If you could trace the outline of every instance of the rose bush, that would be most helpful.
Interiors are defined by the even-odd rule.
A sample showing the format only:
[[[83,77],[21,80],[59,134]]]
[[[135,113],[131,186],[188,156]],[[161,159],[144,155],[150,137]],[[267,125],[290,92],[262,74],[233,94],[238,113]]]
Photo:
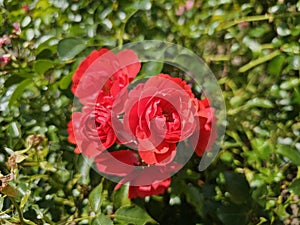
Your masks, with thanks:
[[[104,175],[112,175],[118,177],[115,181],[120,183],[116,186],[116,190],[125,183],[130,183],[129,194],[130,198],[161,194],[168,189],[171,181],[170,177],[182,167],[180,160],[174,165],[178,151],[187,151],[183,148],[177,148],[179,143],[189,141],[187,147],[196,149],[196,154],[201,156],[207,147],[211,146],[216,137],[213,133],[214,112],[206,99],[198,100],[194,95],[191,88],[184,80],[165,74],[158,74],[133,87],[127,88],[139,72],[141,65],[137,56],[132,50],[123,50],[116,54],[106,49],[102,49],[94,51],[80,64],[73,77],[72,91],[83,105],[81,112],[73,112],[72,121],[68,125],[69,136],[68,141],[77,145],[75,152],[81,153],[89,158],[93,158],[97,170]],[[124,150],[125,146],[129,150]]]

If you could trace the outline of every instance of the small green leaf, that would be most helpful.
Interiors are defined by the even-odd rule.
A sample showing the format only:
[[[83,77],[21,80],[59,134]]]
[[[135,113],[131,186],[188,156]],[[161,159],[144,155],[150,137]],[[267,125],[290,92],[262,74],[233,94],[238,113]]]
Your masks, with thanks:
[[[237,174],[233,172],[224,172],[224,175],[226,183],[225,184],[227,192],[231,193],[230,194],[230,197],[233,202],[237,204],[241,204],[248,200],[249,194],[250,187],[245,177],[239,174]]]
[[[138,225],[144,225],[148,223],[157,224],[157,222],[151,218],[145,210],[136,205],[131,205],[133,206],[124,206],[118,209],[115,214],[115,219],[118,220],[126,222],[131,224]]]
[[[276,57],[269,62],[268,67],[268,72],[272,75],[278,77],[280,75],[284,61],[285,61],[285,57],[282,55],[280,55]]]
[[[14,138],[21,137],[21,130],[20,126],[22,126],[16,121],[12,122],[11,122],[8,127],[7,129],[9,136]]]
[[[68,88],[72,80],[72,76],[73,74],[71,73],[65,76],[60,80],[59,85],[60,89],[64,90]]]
[[[130,205],[131,202],[129,198],[128,197],[128,192],[129,186],[127,185],[122,185],[119,189],[114,191],[112,196],[115,209],[116,208],[120,208],[121,206]]]
[[[163,63],[150,61],[151,62],[148,62],[144,63],[140,73],[142,74],[146,74],[146,76],[153,76],[158,74],[162,71],[163,65]]]
[[[36,73],[37,72],[39,74],[43,74],[47,71],[55,66],[56,65],[52,62],[54,61],[46,60],[38,60],[34,63],[33,67]]]
[[[23,197],[22,197],[20,205],[20,208],[23,208],[27,202],[31,194],[31,192],[29,189]]]
[[[92,224],[93,225],[113,225],[113,221],[109,218],[106,216],[102,214],[99,215],[95,218],[93,219]]]
[[[64,60],[69,60],[73,58],[78,54],[83,51],[86,47],[85,43],[82,41],[78,39],[74,38],[67,38],[62,40],[58,43],[57,50],[59,57],[63,59]]]
[[[203,216],[203,209],[205,200],[204,197],[203,193],[201,193],[199,189],[192,185],[187,185],[186,190],[186,196],[187,202],[188,202],[195,207],[196,211],[197,211],[198,215]]]
[[[32,84],[32,80],[30,79],[26,79],[24,80],[20,83],[18,85],[15,89],[11,96],[9,100],[9,107],[11,107],[16,100],[23,94],[24,90],[31,86]]]
[[[270,100],[266,99],[259,98],[255,98],[250,100],[246,103],[246,107],[247,106],[251,108],[253,107],[266,108],[273,108],[274,106],[274,105]]]
[[[298,180],[294,180],[292,184],[288,187],[288,190],[294,194],[300,196],[300,179],[296,179]]]
[[[89,197],[89,202],[93,211],[96,213],[99,213],[101,209],[102,201],[102,195],[101,197],[103,186],[101,182],[97,187],[96,186],[90,194]]]
[[[31,17],[29,16],[27,16],[22,20],[21,25],[23,28],[29,25],[31,21]]]
[[[247,224],[247,210],[246,208],[242,206],[237,206],[231,205],[229,206],[222,206],[216,210],[218,218],[222,221],[222,224],[227,225],[236,225]]]
[[[288,146],[280,145],[277,150],[277,152],[285,157],[287,157],[290,161],[294,163],[295,165],[300,166],[300,153],[296,148],[292,148]]]
[[[291,34],[291,32],[287,25],[286,24],[282,24],[278,26],[276,30],[278,34],[278,35],[283,36],[287,36]]]

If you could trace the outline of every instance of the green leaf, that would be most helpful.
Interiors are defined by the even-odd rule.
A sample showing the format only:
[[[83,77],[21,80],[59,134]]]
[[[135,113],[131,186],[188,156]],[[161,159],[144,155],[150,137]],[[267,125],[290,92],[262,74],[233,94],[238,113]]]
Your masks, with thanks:
[[[37,72],[39,74],[43,74],[47,71],[55,66],[54,62],[49,60],[37,60],[36,62],[35,60],[33,67],[36,73]]]
[[[163,65],[163,63],[150,61],[151,62],[148,62],[144,63],[142,68],[140,72],[142,74],[146,74],[146,76],[153,76],[158,74],[162,71]]]
[[[20,205],[20,208],[23,208],[27,202],[31,194],[31,192],[29,189],[23,197],[22,197]]]
[[[11,122],[8,126],[7,131],[9,135],[9,137],[16,138],[21,137],[21,126],[19,122],[15,121],[13,122]]]
[[[11,96],[10,95],[9,103],[9,107],[11,107],[16,100],[23,94],[24,90],[31,86],[32,84],[32,80],[30,79],[26,79],[24,80],[20,83],[18,85],[15,89]]]
[[[78,169],[80,172],[80,178],[78,182],[81,184],[85,185],[89,184],[90,180],[90,174],[92,159],[90,161],[86,158],[80,157],[78,157],[78,162],[77,160],[76,165],[78,165]]]
[[[102,214],[99,215],[95,218],[93,219],[92,224],[93,225],[113,225],[113,221],[109,218],[106,216]]]
[[[62,78],[59,83],[59,87],[63,90],[67,89],[69,86],[72,80],[72,78],[73,74],[71,73],[67,75]]]
[[[62,40],[58,43],[57,50],[59,57],[64,60],[69,60],[73,58],[78,54],[83,51],[86,47],[86,44],[82,41],[78,39],[74,38],[67,38]]]
[[[266,99],[259,98],[255,98],[250,100],[246,103],[246,106],[252,108],[252,107],[267,108],[273,108],[274,106],[274,105],[270,100]]]
[[[126,205],[130,205],[131,201],[130,200],[128,197],[128,192],[129,186],[127,185],[122,185],[119,189],[114,191],[112,197],[114,205],[115,208],[119,208]]]
[[[300,152],[295,148],[290,147],[288,146],[280,145],[277,150],[277,154],[278,153],[284,156],[285,157],[287,157],[290,161],[294,163],[295,165],[300,166]]]
[[[232,205],[228,206],[223,206],[217,209],[217,214],[218,218],[222,221],[222,224],[227,225],[235,225],[248,224],[247,221],[247,209],[243,208],[245,207],[233,206],[235,205]]]
[[[241,204],[248,200],[249,194],[249,192],[250,188],[246,179],[243,175],[237,174],[233,172],[231,172],[227,171],[229,172],[224,172],[224,175],[226,183],[225,182],[226,191],[230,193],[230,198],[233,202],[237,204]]]
[[[136,205],[132,205],[134,206],[124,206],[118,209],[115,214],[115,219],[118,220],[126,222],[131,224],[138,225],[144,225],[148,223],[157,224],[158,224],[156,221],[151,218],[145,210]]]
[[[300,196],[300,179],[295,179],[297,180],[294,180],[292,184],[288,187],[288,190],[294,194]]]
[[[203,216],[203,209],[205,200],[204,197],[203,193],[201,193],[199,189],[192,185],[187,185],[185,193],[186,193],[186,197],[187,201],[188,202],[195,207],[198,214],[198,215]]]
[[[280,55],[276,57],[269,62],[268,67],[268,72],[272,75],[278,77],[280,75],[282,68],[285,58],[283,55]]]
[[[89,197],[89,202],[93,211],[96,213],[99,213],[101,209],[102,201],[102,196],[101,196],[103,188],[103,184],[101,182],[97,187],[96,186],[90,194]]]

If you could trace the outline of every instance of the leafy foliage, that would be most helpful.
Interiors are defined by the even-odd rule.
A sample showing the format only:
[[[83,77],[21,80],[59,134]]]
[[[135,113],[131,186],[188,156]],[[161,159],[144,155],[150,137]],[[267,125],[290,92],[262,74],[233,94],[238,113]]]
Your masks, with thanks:
[[[115,1],[109,0],[97,1],[37,0],[15,1],[0,1],[0,37],[9,36],[10,43],[1,44],[0,53],[0,165],[1,172],[0,224],[194,224],[299,224],[300,134],[299,110],[300,100],[300,49],[299,45],[300,25],[300,3],[294,0],[278,1],[252,1],[246,2],[238,0],[208,1],[153,1],[149,0],[131,1]],[[69,89],[72,74],[82,59],[94,49],[105,47],[112,48],[128,42],[156,39],[177,43],[189,48],[204,59],[216,76],[222,89],[227,108],[227,131],[220,153],[212,165],[202,173],[197,170],[199,159],[195,157],[174,177],[171,187],[167,194],[144,199],[128,200],[126,186],[114,192],[114,184],[102,178],[90,168],[89,163],[80,156],[73,153],[74,146],[68,144],[66,127],[70,116],[73,97]],[[162,64],[148,63],[142,69],[145,74],[151,75],[162,71]],[[16,179],[8,180],[4,179],[12,170]],[[187,2],[192,3],[192,8],[186,6]]]

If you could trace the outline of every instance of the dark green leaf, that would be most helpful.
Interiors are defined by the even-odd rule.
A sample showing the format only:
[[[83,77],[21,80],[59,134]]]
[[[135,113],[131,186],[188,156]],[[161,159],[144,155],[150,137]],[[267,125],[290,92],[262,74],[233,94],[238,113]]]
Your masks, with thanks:
[[[148,62],[144,63],[142,68],[140,72],[141,74],[145,74],[147,76],[153,76],[158,74],[162,71],[163,65],[163,63],[150,61],[151,62]]]
[[[95,218],[93,219],[92,224],[93,225],[113,225],[113,221],[109,218],[106,216],[102,214],[99,215]]]
[[[246,107],[247,106],[251,108],[253,107],[266,108],[273,108],[274,106],[274,105],[270,100],[266,99],[259,98],[255,98],[250,100],[246,103]]]
[[[43,74],[47,71],[55,66],[54,62],[49,60],[39,60],[35,61],[35,62],[33,67],[35,71],[36,72],[39,74]]]
[[[72,80],[72,78],[73,74],[69,74],[65,76],[60,80],[59,85],[59,87],[63,90],[67,89],[69,86]]]
[[[297,180],[294,180],[292,184],[288,187],[288,190],[294,194],[300,196],[300,179],[295,179]]]
[[[247,221],[247,212],[245,208],[244,207],[232,206],[222,206],[222,207],[217,209],[217,214],[218,218],[222,221],[222,224],[227,225],[237,225],[248,224]]]
[[[296,148],[288,147],[290,146],[280,145],[277,150],[278,153],[286,157],[292,162],[296,165],[299,166],[300,166],[300,150],[299,152]]]
[[[136,205],[132,205],[134,206],[124,206],[118,209],[115,214],[115,219],[118,220],[126,222],[131,224],[138,225],[144,225],[148,223],[157,224],[157,222],[150,217],[147,212],[138,206]]]
[[[271,75],[278,76],[280,75],[284,61],[285,61],[285,57],[282,55],[280,55],[276,57],[269,62],[268,67],[268,71]]]
[[[241,204],[245,202],[249,197],[249,192],[250,188],[246,179],[243,175],[234,173],[235,172],[224,172],[225,182],[226,191],[230,193],[230,198],[233,202],[237,204]]]
[[[69,60],[73,58],[78,54],[83,51],[86,47],[85,43],[82,41],[78,39],[74,38],[67,38],[60,41],[57,47],[58,56],[64,60]]]
[[[96,186],[90,194],[89,197],[89,202],[93,211],[96,213],[99,213],[101,209],[102,201],[102,192],[103,186],[101,182],[97,187]]]
[[[129,186],[127,185],[122,185],[119,189],[114,191],[112,196],[115,209],[116,208],[120,208],[121,206],[130,205],[131,202],[129,198],[128,197],[128,192]]]
[[[186,190],[186,196],[187,200],[190,204],[194,206],[198,214],[199,215],[203,216],[203,208],[205,200],[204,197],[203,193],[201,193],[199,189],[192,185],[187,185]]]
[[[25,90],[26,89],[32,85],[32,80],[29,78],[24,80],[20,83],[18,85],[15,89],[11,96],[9,100],[9,107],[11,107],[16,100],[22,95]]]

